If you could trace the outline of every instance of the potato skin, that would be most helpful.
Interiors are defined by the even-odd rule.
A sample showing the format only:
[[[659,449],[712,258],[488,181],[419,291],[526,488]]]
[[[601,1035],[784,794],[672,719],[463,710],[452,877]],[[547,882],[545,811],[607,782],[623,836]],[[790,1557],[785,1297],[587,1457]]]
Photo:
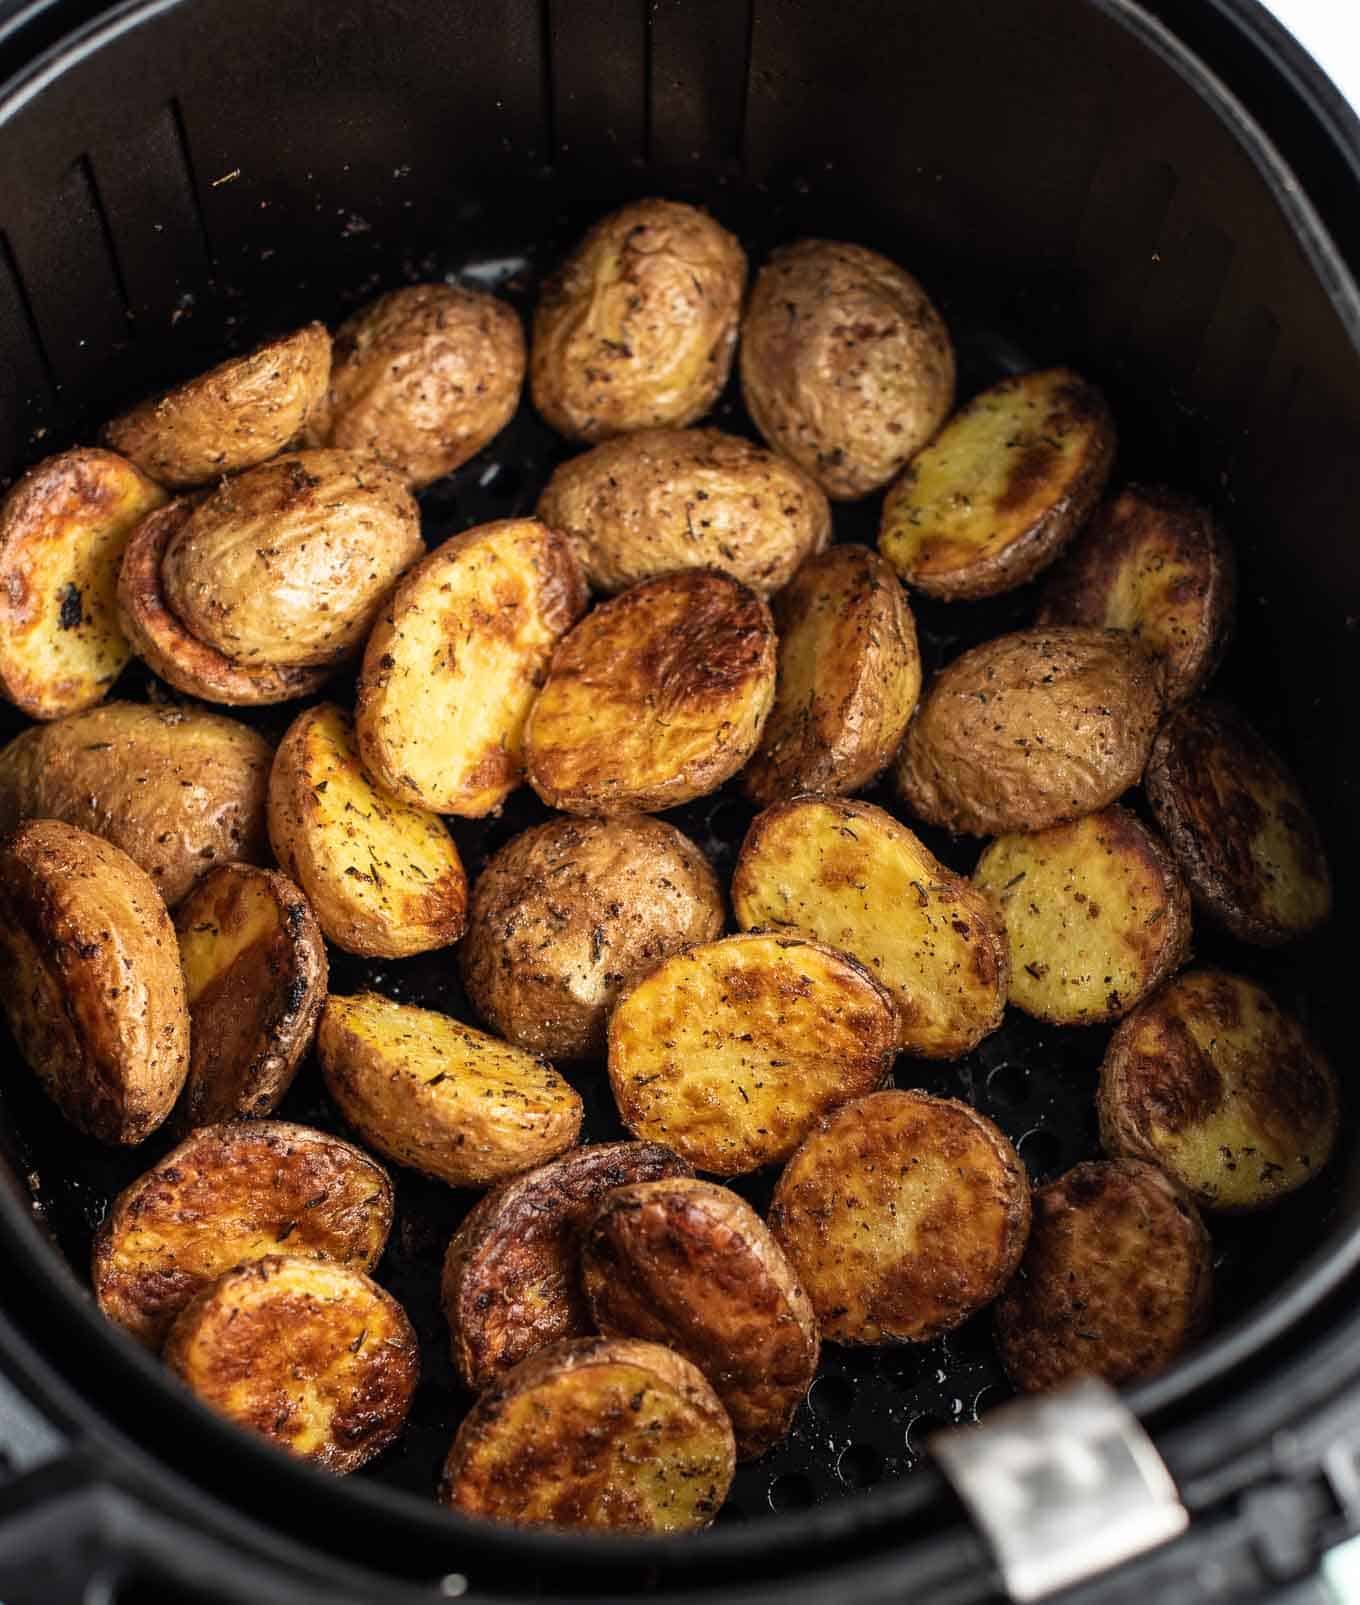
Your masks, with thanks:
[[[479,1016],[508,1041],[557,1061],[599,1057],[604,1049],[607,1014],[616,1001],[661,960],[684,947],[720,936],[724,922],[723,898],[713,871],[697,846],[668,823],[643,816],[610,820],[557,819],[514,837],[493,856],[474,885],[467,933],[460,950],[464,985]]]
[[[534,316],[529,377],[534,406],[554,429],[576,440],[597,441],[635,430],[691,424],[710,410],[727,382],[735,350],[747,269],[746,257],[737,240],[701,210],[668,200],[648,199],[625,206],[597,222],[545,286]]]
[[[764,440],[807,470],[833,500],[857,500],[890,481],[943,423],[953,406],[955,375],[953,348],[945,324],[917,281],[888,258],[858,245],[807,239],[776,250],[757,277],[743,322],[740,366],[743,397]]]

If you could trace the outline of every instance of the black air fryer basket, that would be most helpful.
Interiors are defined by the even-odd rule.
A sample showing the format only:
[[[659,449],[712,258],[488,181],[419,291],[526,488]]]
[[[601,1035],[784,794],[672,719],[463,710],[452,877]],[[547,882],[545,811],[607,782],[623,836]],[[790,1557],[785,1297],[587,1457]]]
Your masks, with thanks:
[[[79,1137],[47,1106],[8,1045],[0,1097],[0,1446],[0,1599],[9,1604],[423,1600],[650,1595],[760,1600],[965,1602],[1073,1582],[1072,1600],[1325,1600],[1360,1520],[1360,1138],[1347,1082],[1357,920],[1355,675],[1360,607],[1360,127],[1311,64],[1251,0],[837,0],[134,0],[113,9],[41,0],[0,22],[0,477],[80,439],[121,404],[312,316],[334,322],[381,286],[460,274],[530,308],[543,272],[597,215],[631,197],[662,193],[709,206],[759,260],[773,244],[810,234],[884,249],[920,277],[942,307],[960,350],[961,395],[1025,366],[1070,361],[1106,389],[1122,429],[1118,477],[1163,479],[1216,505],[1242,553],[1241,619],[1224,681],[1298,769],[1331,849],[1339,910],[1324,933],[1281,954],[1247,955],[1197,931],[1197,952],[1261,977],[1301,1014],[1333,1055],[1350,1105],[1337,1159],[1324,1177],[1270,1214],[1214,1227],[1219,1321],[1210,1337],[1156,1382],[1014,1419],[988,1416],[1008,1395],[983,1316],[929,1347],[859,1353],[832,1348],[788,1443],[743,1469],[716,1529],[683,1542],[566,1537],[488,1529],[445,1513],[431,1494],[465,1399],[450,1369],[436,1289],[443,1247],[470,1199],[410,1175],[399,1176],[397,1229],[378,1275],[413,1314],[425,1373],[404,1441],[371,1471],[341,1483],[308,1471],[212,1418],[97,1314],[84,1286],[90,1237],[112,1195],[170,1144],[114,1155]],[[969,1098],[1007,1130],[1039,1181],[1096,1152],[1092,1094],[1105,1034],[1048,1031],[1013,1016],[959,1067],[898,1065],[897,1082]],[[422,497],[427,539],[528,509],[565,448],[527,406],[484,454]],[[448,953],[393,964],[334,957],[334,990],[365,986],[463,1012]],[[1028,617],[1025,593],[983,605],[917,608],[928,667]],[[727,872],[753,810],[726,791],[672,815]],[[983,1528],[926,1449],[931,1436],[984,1415],[975,1467],[950,1474],[982,1503]],[[542,812],[525,793],[497,820],[455,829],[468,869]],[[339,1130],[310,1066],[279,1112]],[[592,1139],[618,1134],[600,1072],[580,1076]],[[1113,1570],[1121,1515],[1148,1505],[1145,1554]],[[836,509],[838,537],[873,541],[874,505]],[[1026,1538],[1057,1566],[1032,1588],[1012,1546]],[[1152,1548],[1155,1507],[1190,1517],[1185,1535]],[[1138,1466],[1127,1449],[1134,1416],[1156,1447]],[[973,849],[930,837],[945,861],[968,870]],[[716,421],[750,430],[733,392]],[[999,1466],[1012,1488],[976,1493]],[[120,695],[155,691],[134,669]],[[258,717],[276,735],[292,710]]]

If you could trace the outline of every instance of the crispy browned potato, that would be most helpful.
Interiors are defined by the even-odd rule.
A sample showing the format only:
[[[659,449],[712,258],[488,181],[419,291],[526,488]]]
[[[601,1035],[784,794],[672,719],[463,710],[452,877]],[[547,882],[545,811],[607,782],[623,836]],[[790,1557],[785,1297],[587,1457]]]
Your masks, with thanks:
[[[731,887],[734,912],[741,927],[793,930],[853,956],[892,994],[899,1013],[898,1047],[920,1058],[954,1059],[969,1051],[1000,1025],[1007,997],[1009,968],[1005,929],[988,899],[938,861],[910,830],[881,809],[866,803],[807,797],[771,807],[755,819],[742,846]]]
[[[372,784],[360,764],[351,718],[332,704],[321,704],[299,714],[280,744],[268,782],[268,834],[279,863],[306,893],[325,936],[348,952],[381,957],[400,957],[448,946],[463,933],[467,900],[466,876],[454,842],[438,816],[393,799]]]
[[[843,543],[808,561],[772,605],[779,643],[775,700],[758,748],[742,775],[742,789],[755,802],[770,803],[810,792],[832,795],[848,794],[872,782],[888,765],[899,747],[920,692],[921,670],[914,618],[900,585],[883,559],[863,546]]]
[[[205,711],[114,702],[20,734],[0,752],[0,833],[29,818],[56,818],[113,842],[148,873],[167,905],[173,908],[202,876],[222,862],[259,862],[266,852],[265,801],[272,753],[263,736],[233,719]]]
[[[1205,684],[1220,663],[1231,633],[1236,591],[1236,566],[1233,550],[1213,515],[1201,505],[1168,489],[1132,484],[1106,503],[1048,580],[1036,622],[1041,625],[1084,625],[1126,630],[1160,661],[1164,693],[1169,707],[1183,703]]]
[[[449,1324],[453,1360],[460,1377],[474,1392],[486,1388],[533,1352],[563,1339],[588,1336],[594,1329],[580,1283],[578,1232],[604,1193],[632,1183],[693,1174],[687,1163],[661,1145],[635,1142],[586,1145],[497,1186],[470,1211],[451,1240],[444,1263],[441,1287],[442,1306]]]
[[[468,927],[460,952],[467,995],[483,1019],[509,1041],[556,1061],[597,1057],[604,1051],[606,1016],[618,998],[664,958],[688,945],[721,935],[725,910],[719,885],[702,851],[671,825],[643,816],[608,820],[556,819],[516,836],[492,857],[473,887]]]
[[[174,1319],[197,1292],[234,1266],[278,1253],[331,1260],[368,1271],[382,1254],[392,1222],[394,1193],[385,1171],[358,1147],[321,1131],[287,1122],[263,1120],[200,1127],[119,1195],[96,1235],[93,1262],[94,1291],[101,1310],[148,1347],[159,1348]]]
[[[769,1218],[771,1229],[798,1273],[818,1315],[824,1340],[860,1345],[927,1341],[956,1327],[1002,1292],[1020,1260],[1030,1228],[1030,1188],[1024,1167],[1009,1141],[993,1123],[968,1105],[914,1091],[887,1090],[853,1102],[822,1119],[791,1158],[776,1187]]]
[[[52,720],[92,706],[104,698],[132,654],[114,604],[119,566],[129,535],[140,519],[164,500],[163,492],[129,463],[109,452],[81,447],[52,457],[29,470],[0,502],[0,692],[34,719]]]
[[[671,201],[648,198],[609,214],[592,228],[545,287],[534,316],[530,369],[533,404],[551,426],[571,438],[594,441],[639,429],[690,424],[710,410],[728,380],[736,343],[748,263],[738,241],[701,210]]]
[[[565,538],[535,519],[511,519],[480,526],[447,540],[408,572],[382,609],[367,642],[358,692],[356,731],[365,768],[386,792],[408,803],[442,813],[476,818],[495,811],[522,780],[524,726],[558,640],[586,610],[584,578]]]
[[[1237,711],[1220,702],[1207,701],[1186,705],[1165,722],[1153,745],[1144,782],[1150,806],[1200,909],[1239,939],[1267,947],[1302,937],[1328,919],[1332,903],[1331,874],[1322,841],[1300,789],[1282,760]]]
[[[974,883],[1001,911],[1010,954],[1009,1001],[1033,1016],[1060,1025],[1090,1024],[1123,1017],[1188,957],[1191,929],[1190,895],[1163,844],[1127,810],[1114,806],[1074,822],[1034,833],[1003,836],[987,845],[974,872]]]
[[[165,1120],[181,1090],[188,1065],[189,1022],[171,922],[151,880],[128,856],[108,842],[56,820],[32,820],[0,844],[0,1001],[22,1056],[68,1121],[105,1143],[137,1144]]]
[[[1016,1386],[1029,1391],[1046,1390],[1078,1375],[1095,1375],[1117,1385],[1162,1372],[1207,1324],[1212,1282],[1212,1245],[1194,1204],[1155,1166],[1127,1159],[1083,1163],[1035,1193],[1032,1230],[1020,1268],[995,1307],[996,1337],[1003,1364]]]
[[[742,325],[740,368],[744,399],[753,420],[768,443],[804,467],[834,500],[857,499],[887,483],[942,425],[954,405],[954,351],[946,327],[917,280],[888,258],[857,245],[806,239],[776,251],[758,275]]]
[[[995,835],[1044,829],[1104,808],[1140,779],[1162,708],[1156,665],[1127,634],[1085,628],[1028,629],[994,639],[964,653],[934,678],[916,710],[894,772],[897,788],[911,810],[924,821],[958,832]]]
[[[889,993],[854,960],[821,944],[779,933],[750,933],[694,946],[664,961],[617,1004],[608,1023],[608,1070],[620,1116],[634,1136],[667,1144],[699,1169],[723,1176],[742,1174],[786,1157],[824,1112],[880,1086],[890,1072],[899,1030],[896,1007]]]
[[[666,1344],[692,1361],[707,1376],[732,1419],[738,1457],[755,1458],[787,1434],[794,1413],[816,1374],[820,1345],[817,1320],[804,1289],[776,1241],[754,1210],[731,1190],[699,1179],[675,1178],[635,1183],[610,1192],[600,1201],[581,1241],[582,1284],[598,1329],[607,1336],[637,1337]]]
[[[417,1337],[401,1305],[364,1273],[345,1265],[292,1255],[272,1255],[234,1268],[197,1294],[176,1319],[165,1344],[164,1361],[205,1403],[240,1426],[261,1434],[275,1445],[329,1472],[346,1475],[374,1458],[396,1439],[406,1418],[420,1374]]]
[[[1127,1018],[1113,1034],[1102,1066],[1098,1104],[1102,1142],[1108,1153],[1145,1159],[1163,1168],[1207,1209],[1234,1213],[1266,1207],[1311,1180],[1326,1164],[1338,1135],[1339,1097],[1335,1073],[1300,1023],[1252,981],[1217,970],[1199,970],[1175,978]]]
[[[656,1344],[626,1339],[585,1338],[561,1342],[532,1355],[479,1398],[460,1426],[446,1462],[440,1495],[455,1510],[517,1525],[641,1532],[676,1532],[708,1526],[723,1503],[733,1478],[735,1455],[731,1424],[703,1374],[677,1353]]]
[[[604,816],[660,811],[714,791],[741,768],[754,751],[774,697],[775,636],[768,606],[727,574],[694,569],[646,582],[591,611],[561,642],[525,730],[525,764],[530,783],[545,803],[569,813]]]
[[[331,339],[323,324],[314,322],[239,357],[231,358],[193,380],[140,404],[105,427],[104,440],[161,484],[177,488],[196,486],[266,461],[306,435],[324,403],[331,364]]]
[[[271,1113],[290,1086],[301,1058],[310,1045],[326,991],[328,968],[322,936],[308,903],[293,883],[278,872],[234,864],[219,867],[204,878],[178,907],[175,922],[192,1032],[189,1072],[175,1119],[185,1128]]]

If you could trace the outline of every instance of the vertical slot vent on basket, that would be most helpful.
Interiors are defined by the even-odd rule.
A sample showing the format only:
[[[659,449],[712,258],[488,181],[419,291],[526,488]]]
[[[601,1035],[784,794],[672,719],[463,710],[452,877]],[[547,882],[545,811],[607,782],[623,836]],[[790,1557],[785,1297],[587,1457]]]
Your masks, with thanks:
[[[89,207],[96,221],[108,256],[112,279],[123,307],[124,315],[131,319],[135,314],[107,211],[90,156],[83,153],[74,164],[77,181],[84,186]]]
[[[168,103],[168,110],[174,132],[176,144],[204,253],[209,266],[215,270],[217,261],[212,239],[207,223],[184,112],[179,97],[172,97]]]
[[[1155,271],[1148,275],[1145,293],[1131,332],[1131,345],[1141,353],[1155,357],[1167,373],[1184,380],[1197,364],[1226,282],[1235,249],[1221,229],[1198,220],[1178,229],[1173,215],[1151,256]]]
[[[1118,349],[1127,343],[1128,330],[1144,297],[1149,277],[1155,271],[1157,247],[1178,188],[1178,177],[1168,162],[1137,157],[1120,143],[1109,148],[1093,179],[1078,233],[1077,257],[1088,288],[1087,321],[1090,344]]]
[[[590,169],[595,163],[641,160],[647,150],[648,64],[649,59],[647,0],[636,0],[631,7],[619,8],[608,0],[545,0],[548,37],[545,44],[545,56],[551,78],[552,139],[556,157],[573,168]]]
[[[8,477],[32,455],[31,445],[37,432],[45,427],[57,385],[10,242],[4,232],[0,231],[0,372],[0,477]]]
[[[551,165],[556,162],[558,151],[558,138],[556,122],[554,56],[553,43],[552,0],[539,0],[539,38],[542,80],[541,84],[542,114],[544,145],[541,158],[545,164]]]
[[[668,168],[701,164],[733,165],[741,158],[753,23],[751,0],[654,0],[649,10],[650,32],[649,152],[652,160]]]

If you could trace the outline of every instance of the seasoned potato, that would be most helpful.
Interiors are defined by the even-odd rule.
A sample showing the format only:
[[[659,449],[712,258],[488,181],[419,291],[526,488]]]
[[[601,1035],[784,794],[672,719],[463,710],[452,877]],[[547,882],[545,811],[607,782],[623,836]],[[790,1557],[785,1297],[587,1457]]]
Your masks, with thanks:
[[[635,1183],[609,1192],[600,1202],[581,1240],[582,1283],[598,1329],[607,1336],[637,1337],[666,1344],[695,1363],[709,1379],[732,1420],[738,1456],[753,1459],[787,1434],[794,1412],[815,1377],[820,1348],[816,1316],[799,1280],[762,1220],[747,1203],[729,1189],[698,1179],[676,1178]]]
[[[21,734],[0,751],[0,833],[26,818],[56,818],[109,840],[149,874],[167,905],[173,908],[202,876],[222,862],[258,862],[266,852],[265,801],[272,753],[263,736],[230,718],[204,711],[115,702]]]
[[[608,1032],[608,1071],[621,1118],[638,1138],[665,1143],[701,1170],[725,1176],[745,1173],[786,1157],[825,1111],[880,1086],[890,1072],[899,1029],[896,1008],[889,994],[855,961],[818,943],[775,933],[752,933],[694,946],[664,961],[619,1002],[611,1015]]]
[[[331,339],[323,324],[313,323],[237,357],[231,358],[195,379],[140,404],[105,427],[104,442],[129,458],[160,484],[180,488],[198,485],[267,461],[307,434],[324,403],[331,365]]]
[[[1281,759],[1237,711],[1217,701],[1186,705],[1165,722],[1152,748],[1144,783],[1150,806],[1200,909],[1239,939],[1268,947],[1301,937],[1325,921],[1332,910],[1331,876],[1321,838],[1297,784]]]
[[[854,1101],[824,1118],[793,1155],[776,1185],[769,1224],[800,1277],[820,1320],[823,1338],[845,1344],[924,1342],[956,1327],[1002,1292],[1020,1260],[1030,1227],[1030,1189],[1024,1166],[1003,1133],[969,1105],[915,1091],[888,1090]]]
[[[106,451],[81,448],[48,459],[27,472],[0,502],[0,692],[33,719],[57,719],[102,701],[132,654],[117,615],[115,592],[123,550],[136,523],[165,499],[162,491],[125,460]]]
[[[179,906],[175,922],[191,1027],[190,1067],[176,1118],[186,1127],[270,1114],[291,1084],[301,1058],[310,1045],[326,991],[328,968],[322,936],[307,901],[289,879],[274,871],[234,864],[221,866],[205,877]]]
[[[579,1278],[578,1231],[604,1193],[631,1183],[692,1174],[688,1164],[657,1143],[617,1142],[585,1146],[498,1185],[467,1214],[451,1241],[444,1263],[440,1295],[450,1331],[453,1361],[463,1382],[476,1392],[486,1388],[533,1352],[563,1339],[587,1336],[594,1330]]]
[[[0,1000],[21,1054],[67,1120],[105,1143],[138,1144],[167,1117],[182,1087],[188,1063],[189,1021],[170,920],[151,880],[127,855],[106,841],[56,820],[33,820],[0,844]]]
[[[684,947],[720,936],[724,922],[723,899],[713,872],[699,849],[671,825],[643,816],[611,820],[557,819],[516,836],[493,856],[474,885],[467,934],[461,948],[464,984],[476,1010],[498,1033],[520,1046],[558,1061],[597,1057],[604,1051],[606,1016],[617,999],[661,960]]]
[[[1208,1209],[1234,1213],[1264,1207],[1302,1186],[1324,1168],[1335,1141],[1339,1119],[1337,1083],[1333,1071],[1302,1026],[1250,980],[1215,970],[1200,970],[1178,976],[1126,1019],[1113,1035],[1102,1066],[1098,1104],[1102,1142],[1108,1153],[1147,1159],[1167,1172]]]
[[[543,801],[568,813],[607,816],[663,810],[713,791],[738,771],[753,753],[772,703],[775,683],[775,636],[768,606],[728,575],[697,569],[646,582],[591,611],[561,642],[525,730],[525,765],[530,783]]]
[[[907,586],[946,600],[967,600],[996,595],[1026,583],[1050,564],[1084,524],[1099,499],[1113,463],[1116,430],[1101,393],[1070,369],[1054,368],[1005,379],[975,397],[913,458],[884,500],[879,549]],[[1101,619],[1062,621],[1103,624]]]
[[[973,883],[1001,909],[1010,953],[1009,1001],[1035,1017],[1060,1025],[1090,1024],[1122,1017],[1185,961],[1189,951],[1191,916],[1189,893],[1162,843],[1127,810],[1114,806],[1077,821],[1035,833],[1004,836],[987,845],[975,870]]]
[[[312,449],[283,456],[227,480],[199,502],[166,544],[160,575],[168,607],[194,637],[241,665],[301,668],[332,666],[359,648],[395,580],[423,553],[418,508],[398,475],[370,454]]]
[[[644,428],[690,424],[710,410],[728,380],[735,348],[748,263],[738,241],[701,210],[666,200],[648,199],[620,208],[593,227],[545,287],[534,316],[530,368],[533,404],[552,427],[571,438],[593,441]]]
[[[918,1057],[954,1060],[1000,1025],[1007,996],[1009,969],[1005,931],[990,901],[939,862],[912,832],[886,812],[870,804],[808,797],[771,807],[755,819],[742,846],[731,887],[734,912],[741,927],[793,930],[853,956],[889,991],[898,1007],[898,1047]]]
[[[233,1268],[194,1297],[177,1318],[165,1343],[164,1360],[201,1400],[238,1425],[263,1435],[277,1446],[334,1474],[350,1473],[382,1452],[400,1434],[420,1375],[417,1338],[401,1305],[364,1273],[349,1266],[291,1255],[271,1255]]]
[[[1236,587],[1235,558],[1230,544],[1208,509],[1167,489],[1134,484],[1103,506],[1079,541],[1054,570],[1047,584],[1036,622],[1041,625],[1087,625],[1129,631],[1160,662],[1164,696],[1171,707],[1184,702],[1204,685],[1220,662],[1232,629]]]
[[[772,605],[779,643],[775,700],[758,748],[741,779],[744,793],[764,804],[811,792],[833,795],[848,794],[868,784],[885,769],[897,751],[919,695],[921,671],[914,619],[903,591],[883,559],[865,547],[845,543],[809,560]]]
[[[656,1344],[626,1339],[585,1338],[565,1341],[532,1355],[479,1398],[460,1426],[445,1466],[440,1498],[457,1511],[519,1525],[652,1532],[684,1531],[708,1526],[724,1501],[733,1477],[735,1456],[731,1423],[703,1375],[683,1357]]]
[[[368,639],[359,686],[356,729],[364,766],[384,790],[403,801],[441,813],[480,817],[496,810],[521,780],[524,725],[557,641],[586,610],[586,590],[578,565],[564,538],[535,519],[512,519],[480,526],[449,539],[408,572],[382,610]]]
[[[640,431],[605,443],[558,466],[538,502],[538,516],[569,538],[593,589],[612,594],[663,574],[694,567],[718,568],[765,597],[785,586],[805,558],[824,549],[831,535],[830,509],[821,488],[795,464],[741,438],[713,429]]]
[[[484,1187],[555,1157],[578,1142],[583,1114],[582,1099],[549,1064],[443,1014],[365,993],[352,997],[330,996],[322,1013],[316,1044],[328,1091],[350,1125],[381,1155],[457,1187]]]
[[[438,816],[394,800],[371,784],[360,763],[350,717],[334,705],[322,704],[303,712],[288,729],[275,757],[268,788],[269,834],[277,860],[308,897],[324,935],[346,951],[370,956],[402,957],[451,945],[464,931],[467,898],[466,876],[454,842]]]
[[[101,1310],[148,1347],[159,1348],[173,1320],[196,1293],[234,1266],[281,1252],[371,1269],[383,1251],[392,1222],[393,1192],[385,1171],[360,1149],[329,1134],[288,1122],[264,1120],[200,1127],[119,1195],[96,1235],[93,1262],[94,1290]]]
[[[953,350],[946,327],[916,279],[887,258],[857,245],[808,239],[777,250],[758,275],[743,322],[740,367],[744,400],[766,442],[804,467],[834,500],[857,499],[888,483],[941,426],[953,406],[955,374]]]
[[[908,731],[894,774],[899,792],[917,817],[956,832],[993,835],[1040,830],[1100,810],[1139,780],[1162,712],[1154,661],[1126,634],[1073,627],[1021,631],[986,642],[955,659],[929,684]]]

